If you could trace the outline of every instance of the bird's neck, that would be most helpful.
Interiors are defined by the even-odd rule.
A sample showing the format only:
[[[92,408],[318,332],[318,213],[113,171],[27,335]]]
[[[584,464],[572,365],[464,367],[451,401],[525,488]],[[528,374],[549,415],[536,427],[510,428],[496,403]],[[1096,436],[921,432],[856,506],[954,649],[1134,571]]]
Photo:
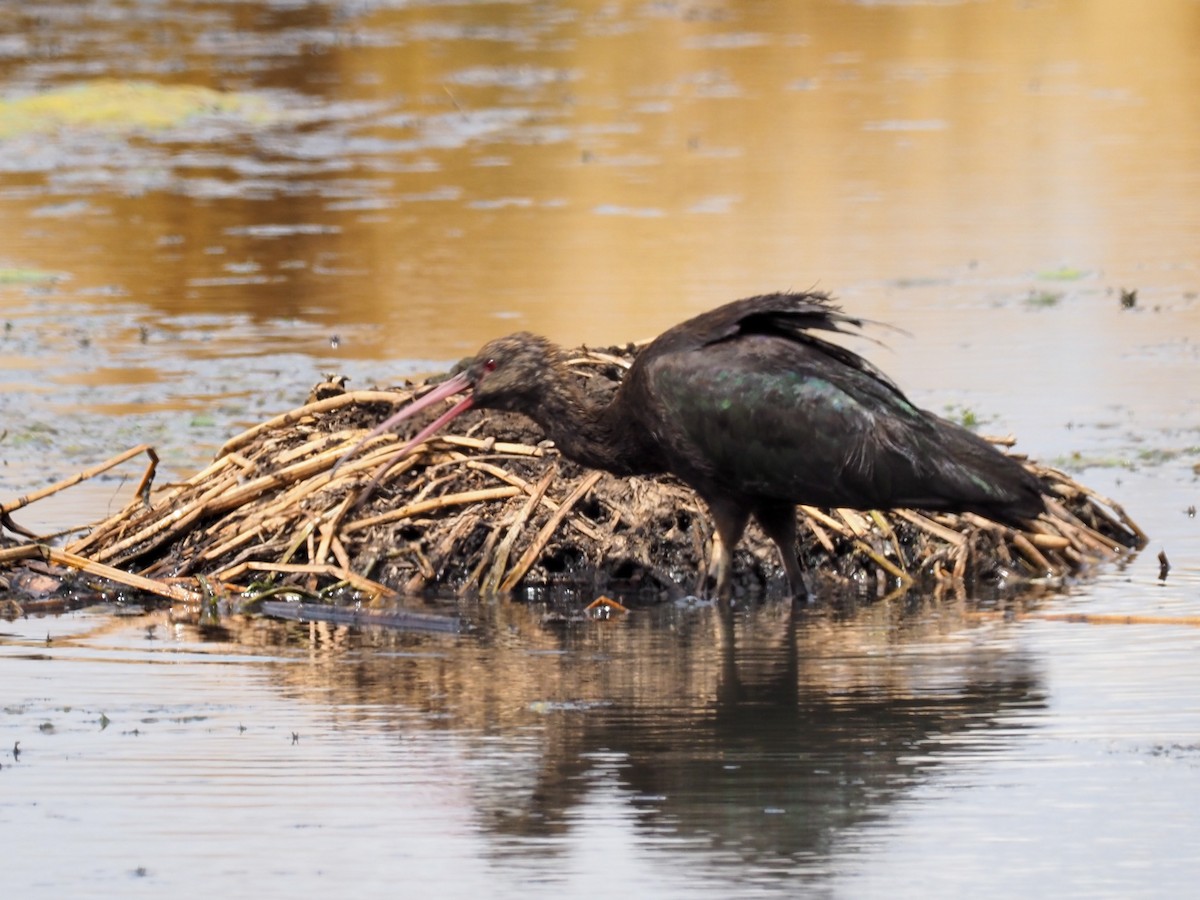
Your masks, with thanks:
[[[653,460],[639,448],[636,431],[615,403],[598,401],[564,379],[548,386],[537,409],[531,414],[565,457],[581,465],[605,470],[619,475],[644,474],[659,471]]]

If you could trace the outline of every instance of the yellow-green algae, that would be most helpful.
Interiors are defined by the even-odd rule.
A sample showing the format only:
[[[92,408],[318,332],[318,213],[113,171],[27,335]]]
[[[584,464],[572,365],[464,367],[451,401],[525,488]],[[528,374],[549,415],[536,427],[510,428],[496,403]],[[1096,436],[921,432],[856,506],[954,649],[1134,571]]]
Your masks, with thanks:
[[[0,285],[21,284],[34,284],[59,281],[67,278],[67,274],[29,268],[7,267],[0,263]]]
[[[263,98],[191,85],[170,85],[102,79],[56,88],[33,94],[0,98],[0,138],[51,131],[61,128],[99,129],[112,131],[161,130],[179,126],[196,117],[216,115],[235,118],[253,125],[268,124],[279,116]]]

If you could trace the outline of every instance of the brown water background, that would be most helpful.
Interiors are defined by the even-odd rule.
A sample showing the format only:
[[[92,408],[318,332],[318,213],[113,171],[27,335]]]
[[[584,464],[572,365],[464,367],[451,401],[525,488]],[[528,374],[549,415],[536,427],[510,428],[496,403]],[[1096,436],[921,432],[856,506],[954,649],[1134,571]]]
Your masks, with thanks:
[[[0,11],[0,496],[13,497],[145,440],[160,448],[166,477],[195,471],[232,432],[299,404],[325,371],[347,372],[357,387],[447,365],[496,334],[525,327],[572,345],[639,339],[724,300],[784,288],[831,290],[850,311],[904,328],[861,349],[931,410],[973,417],[1122,502],[1154,538],[1149,552],[1035,607],[1196,616],[1200,590],[1196,463],[1200,460],[1200,2],[1043,2],[195,2],[2,3]],[[1167,626],[1101,627],[981,617],[969,602],[939,608],[915,601],[851,614],[819,609],[790,628],[768,607],[723,624],[709,609],[665,609],[608,630],[546,631],[535,608],[481,608],[479,640],[264,629],[213,642],[160,616],[125,620],[103,610],[1,626],[0,888],[29,896],[230,890],[304,897],[318,890],[468,894],[729,894],[1177,896],[1194,886],[1200,709],[1195,629]],[[244,103],[170,122],[132,122],[128,111],[85,125],[32,118],[23,102],[84,85],[115,93],[137,84],[215,89]],[[36,529],[76,525],[120,506],[132,471],[22,512],[17,519]],[[1159,549],[1174,567],[1158,581]]]

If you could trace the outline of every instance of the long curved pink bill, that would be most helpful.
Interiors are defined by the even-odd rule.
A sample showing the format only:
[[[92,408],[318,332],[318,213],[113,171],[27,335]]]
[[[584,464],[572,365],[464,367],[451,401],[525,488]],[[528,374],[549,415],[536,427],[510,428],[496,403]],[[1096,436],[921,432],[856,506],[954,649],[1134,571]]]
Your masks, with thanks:
[[[438,431],[446,424],[458,415],[470,408],[473,404],[473,398],[469,396],[462,400],[424,429],[398,451],[391,456],[379,467],[359,502],[364,501],[393,466],[408,454],[410,450]]]
[[[462,392],[471,386],[466,373],[460,373],[397,412],[378,425],[357,444],[338,459],[330,471],[331,478],[344,462],[357,454],[369,441],[392,428],[409,417],[449,397]],[[401,455],[471,406],[473,400],[468,396],[429,426],[403,448]]]
[[[469,394],[415,436],[401,449],[400,454],[404,455],[414,447],[423,442],[438,431],[453,419],[473,406],[474,400]]]

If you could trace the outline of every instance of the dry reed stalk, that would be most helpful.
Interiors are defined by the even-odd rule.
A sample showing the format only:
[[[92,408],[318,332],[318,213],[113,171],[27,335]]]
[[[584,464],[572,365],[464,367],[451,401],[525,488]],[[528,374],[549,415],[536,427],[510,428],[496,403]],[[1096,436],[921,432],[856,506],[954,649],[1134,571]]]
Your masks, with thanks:
[[[981,438],[991,444],[1007,448],[1013,447],[1017,442],[1015,435],[1007,434],[1009,435],[980,435]],[[1024,459],[1024,456],[1018,456],[1019,459]]]
[[[135,590],[158,595],[177,602],[190,603],[199,603],[202,597],[199,593],[181,586],[168,584],[158,580],[147,578],[112,567],[61,549],[44,547],[45,557],[48,561],[69,567],[125,585]]]
[[[466,462],[468,468],[488,473],[499,480],[517,487],[528,494],[535,489],[525,480],[495,465],[477,460],[470,460]],[[580,521],[575,517],[567,521],[570,525],[588,539],[594,541],[601,541],[602,537],[596,529]],[[550,497],[543,495],[540,502],[552,512],[558,510],[558,504]]]
[[[82,482],[103,473],[140,454],[146,453],[150,460],[142,483],[152,476],[159,459],[149,444],[141,444],[115,456],[104,462],[64,479],[8,502],[0,504],[0,514],[6,515],[40,500],[53,495]]]
[[[954,565],[951,571],[951,577],[954,582],[958,584],[962,584],[965,577],[969,553],[969,548],[965,539],[955,547],[953,551]]]
[[[966,538],[959,532],[938,523],[916,511],[904,509],[897,509],[892,512],[900,518],[914,525],[938,539],[954,546],[963,546],[966,542]]]
[[[349,555],[341,541],[335,536],[331,542],[331,549],[335,558],[341,567],[348,570],[352,568],[352,563]]]
[[[263,530],[263,524],[260,523],[236,534],[222,543],[213,544],[192,558],[196,561],[216,560],[260,536]]]
[[[339,435],[319,434],[318,436],[294,447],[281,449],[274,457],[273,461],[277,466],[284,467],[299,459],[306,457],[332,456],[341,449],[340,445],[330,448],[331,439],[336,441]]]
[[[892,546],[895,551],[898,558],[902,558],[903,554],[899,545],[899,540],[888,518],[881,512],[877,510],[867,512],[867,516],[873,525],[882,533],[884,537]]]
[[[230,462],[238,466],[245,471],[251,470],[254,466],[253,462],[235,451],[231,451],[221,458],[226,459]]]
[[[233,465],[238,465],[235,457],[218,457],[208,466],[185,481],[171,484],[165,487],[164,491],[157,499],[155,506],[170,505],[178,497],[186,493],[193,492],[199,487],[210,483],[217,474]]]
[[[1078,482],[1070,481],[1063,473],[1050,469],[1056,476],[1064,481],[1069,481],[1071,485],[1092,500],[1092,509],[1114,524],[1119,521],[1128,527],[1143,544],[1148,542],[1149,538],[1133,520],[1129,518],[1120,504]],[[1104,508],[1111,510],[1113,515],[1109,515]]]
[[[172,511],[135,534],[99,550],[95,554],[97,559],[103,561],[117,558],[124,551],[137,546],[139,556],[152,551],[189,527],[203,515],[204,509],[202,505],[194,504],[188,508]]]
[[[131,510],[138,508],[145,508],[150,506],[150,494],[159,461],[156,451],[149,445],[145,445],[149,462],[139,482],[134,491],[134,496],[127,508]]]
[[[312,520],[306,520],[295,530],[292,538],[279,562],[283,564],[289,564],[302,546],[306,547],[309,559],[311,559],[312,549],[312,534],[316,526]]]
[[[209,503],[209,513],[214,515],[228,512],[267,492],[272,489],[295,483],[323,471],[326,467],[326,460],[319,458],[302,461],[261,476],[230,491],[223,492]]]
[[[1047,509],[1052,513],[1059,528],[1072,530],[1075,539],[1097,552],[1104,553],[1118,552],[1122,547],[1119,543],[1094,530],[1069,511],[1060,500],[1048,496],[1047,501]],[[1091,508],[1107,521],[1113,521],[1093,504]]]
[[[201,491],[217,492],[223,490],[220,486],[236,479],[236,473],[225,473],[218,479],[217,474],[230,467],[230,461],[222,461],[213,464],[197,475],[180,484],[171,485],[152,503],[139,510],[127,510],[125,515],[101,524],[88,537],[73,544],[69,550],[80,553],[93,544],[105,544],[110,538],[109,522],[122,535],[165,510],[175,510],[180,497],[193,497]]]
[[[0,549],[0,564],[17,562],[25,560],[44,557],[43,545],[36,543],[27,543]]]
[[[1056,569],[1022,532],[1010,531],[1009,538],[1014,547],[1040,572],[1048,575]]]
[[[500,591],[510,592],[524,576],[539,555],[562,520],[582,497],[593,488],[602,475],[600,471],[593,471],[579,482],[571,493],[564,500],[540,531],[513,568],[500,584]]]
[[[325,490],[325,486],[313,483],[314,479],[295,482],[291,488],[276,495],[264,494],[245,504],[238,511],[241,517],[238,527],[242,528],[254,526],[276,519],[288,519],[299,507],[302,501]]]
[[[348,493],[344,499],[335,507],[331,515],[326,518],[321,527],[322,537],[314,562],[318,564],[324,564],[332,547],[338,531],[345,516],[354,503],[354,497]]]
[[[854,546],[867,556],[880,568],[898,580],[904,587],[912,586],[913,579],[903,570],[861,540],[855,539]]]
[[[807,528],[816,538],[826,552],[831,555],[835,552],[834,545],[825,530],[809,512],[808,508],[801,507],[801,515],[805,518]]]
[[[349,392],[309,403],[255,426],[228,440],[218,452],[218,458],[247,445],[266,432],[284,429],[296,424],[306,418],[338,409],[346,406],[376,403],[386,403],[394,406],[412,399],[412,392],[395,391],[363,390]]]
[[[483,573],[491,559],[496,543],[499,539],[499,529],[492,526],[479,554],[477,564],[473,567],[459,592],[464,594],[480,584],[483,577]]]
[[[129,528],[136,528],[140,522],[149,520],[150,524],[130,535],[113,540],[96,553],[99,560],[115,559],[123,550],[146,543],[146,550],[151,549],[174,534],[171,528],[186,527],[196,520],[202,512],[197,501],[192,501],[179,508],[173,501],[180,496],[179,492],[171,491],[172,500],[159,502],[149,509],[132,514],[127,510],[110,521],[114,523],[113,527],[106,527],[109,523],[103,523],[90,535],[70,545],[67,549],[80,555],[94,544],[104,542],[115,530],[126,536]],[[218,495],[233,477],[227,476],[210,485],[206,494],[201,495],[201,503],[205,497]],[[156,537],[158,541],[152,544],[147,542]]]
[[[584,355],[573,357],[567,360],[566,365],[580,367],[588,365],[614,366],[623,370],[628,370],[631,365],[631,360],[601,351],[583,348]]]
[[[870,532],[870,527],[862,515],[856,511],[843,508],[839,508],[834,511],[839,518],[844,522],[852,535],[856,538],[861,538]]]
[[[444,508],[500,499],[506,499],[521,493],[519,488],[510,486],[502,488],[482,489],[441,496],[424,502],[409,504],[389,512],[361,519],[349,524],[343,529],[343,533],[352,533],[379,525],[395,522]]]
[[[849,539],[853,537],[853,533],[849,531],[847,525],[840,523],[829,515],[814,507],[808,506],[800,506],[800,508],[809,519],[818,522],[825,527],[837,533],[843,537]],[[832,551],[832,544],[830,548]]]
[[[498,543],[490,566],[482,586],[485,593],[493,593],[502,582],[504,573],[512,548],[534,509],[539,503],[557,474],[557,467],[552,464],[530,493],[526,501],[517,512],[505,535]]]
[[[436,440],[449,445],[484,451],[500,455],[538,457],[544,456],[545,452],[542,447],[527,444],[497,441],[492,438],[483,440],[459,435],[447,434],[438,436]]]
[[[436,465],[429,465],[422,476],[424,483],[409,501],[410,504],[420,504],[425,502],[445,485],[452,484],[460,480],[461,474],[457,469],[447,472],[443,472],[436,477],[427,477],[442,468]]]
[[[1061,551],[1071,547],[1071,541],[1067,538],[1060,534],[1054,534],[1047,530],[1032,530],[1027,533],[1029,539],[1034,546],[1044,550]],[[1046,528],[1038,523],[1032,523],[1032,527]]]
[[[435,578],[462,537],[474,528],[479,522],[479,517],[468,512],[457,517],[455,523],[443,537],[436,549],[430,562]],[[405,585],[404,593],[415,594],[425,590],[433,579],[426,578],[422,573],[411,577]]]

